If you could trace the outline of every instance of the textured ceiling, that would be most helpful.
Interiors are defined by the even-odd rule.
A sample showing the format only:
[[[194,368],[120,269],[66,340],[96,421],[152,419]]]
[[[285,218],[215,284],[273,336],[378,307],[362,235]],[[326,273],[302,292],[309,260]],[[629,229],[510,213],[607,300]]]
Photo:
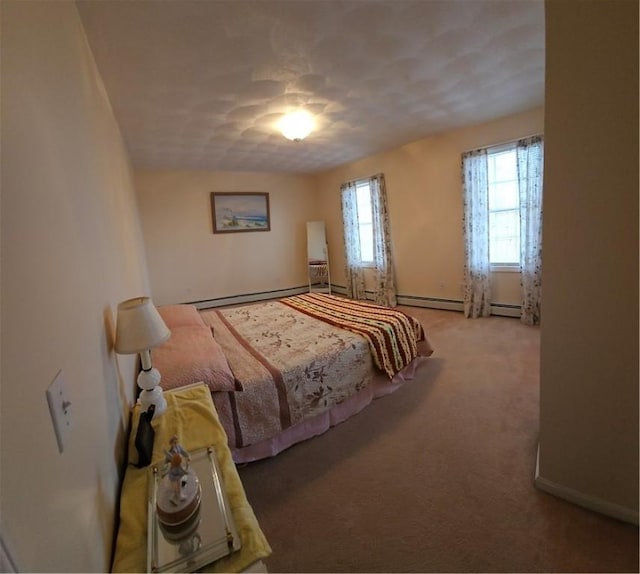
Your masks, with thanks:
[[[131,1],[79,0],[77,4],[90,44],[135,167],[144,168],[249,171],[317,172],[401,145],[450,128],[481,122],[542,105],[544,93],[544,4],[542,0],[390,0],[300,0],[294,1],[196,0]],[[315,116],[316,130],[303,142],[288,142],[275,127],[284,112],[303,107]]]

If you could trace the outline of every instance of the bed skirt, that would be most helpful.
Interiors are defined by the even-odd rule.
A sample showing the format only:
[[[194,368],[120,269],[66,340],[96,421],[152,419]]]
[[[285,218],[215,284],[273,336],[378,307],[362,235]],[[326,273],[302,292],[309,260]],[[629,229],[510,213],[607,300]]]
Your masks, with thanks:
[[[375,399],[393,393],[406,382],[413,379],[417,368],[422,362],[427,360],[427,356],[418,356],[400,372],[395,375],[391,381],[383,374],[375,375],[369,384],[343,402],[324,412],[285,429],[273,438],[241,448],[230,447],[233,459],[236,464],[247,463],[274,456],[295,444],[319,435],[361,411]]]

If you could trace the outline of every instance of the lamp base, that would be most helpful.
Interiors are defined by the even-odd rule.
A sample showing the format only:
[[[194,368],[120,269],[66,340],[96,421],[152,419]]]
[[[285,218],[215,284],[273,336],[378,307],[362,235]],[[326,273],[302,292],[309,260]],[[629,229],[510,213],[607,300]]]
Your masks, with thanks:
[[[149,365],[148,369],[144,369],[138,374],[137,383],[141,391],[138,401],[143,411],[146,411],[151,404],[155,404],[154,418],[162,414],[166,409],[167,404],[163,394],[163,390],[159,385],[161,378],[160,373],[154,368]]]
[[[165,412],[167,405],[166,399],[164,398],[162,389],[159,385],[150,390],[142,390],[138,398],[138,402],[143,412],[147,410],[151,404],[155,405],[154,418],[161,415]]]

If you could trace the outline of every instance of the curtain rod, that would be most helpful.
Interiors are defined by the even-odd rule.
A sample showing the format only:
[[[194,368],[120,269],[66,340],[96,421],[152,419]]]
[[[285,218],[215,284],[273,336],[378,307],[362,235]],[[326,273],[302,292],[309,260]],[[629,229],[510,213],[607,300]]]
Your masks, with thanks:
[[[544,133],[535,133],[496,143],[488,144],[489,145],[480,146],[470,149],[461,151],[461,153],[467,153],[481,149],[485,149],[495,147],[497,147],[513,143],[515,143],[520,140],[534,137],[538,136],[543,137]]]
[[[340,183],[341,187],[344,185],[355,184],[361,181],[368,180],[380,176],[384,176],[384,172],[378,172],[372,175],[371,175],[353,178],[341,184]]]

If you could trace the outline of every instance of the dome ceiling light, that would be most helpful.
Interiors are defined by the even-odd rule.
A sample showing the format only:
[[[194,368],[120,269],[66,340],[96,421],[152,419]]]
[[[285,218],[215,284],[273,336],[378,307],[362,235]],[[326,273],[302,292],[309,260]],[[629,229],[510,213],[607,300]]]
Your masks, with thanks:
[[[279,124],[280,130],[285,137],[293,141],[300,141],[307,137],[314,127],[314,121],[312,116],[310,113],[303,110],[297,110],[297,111],[284,115]]]

